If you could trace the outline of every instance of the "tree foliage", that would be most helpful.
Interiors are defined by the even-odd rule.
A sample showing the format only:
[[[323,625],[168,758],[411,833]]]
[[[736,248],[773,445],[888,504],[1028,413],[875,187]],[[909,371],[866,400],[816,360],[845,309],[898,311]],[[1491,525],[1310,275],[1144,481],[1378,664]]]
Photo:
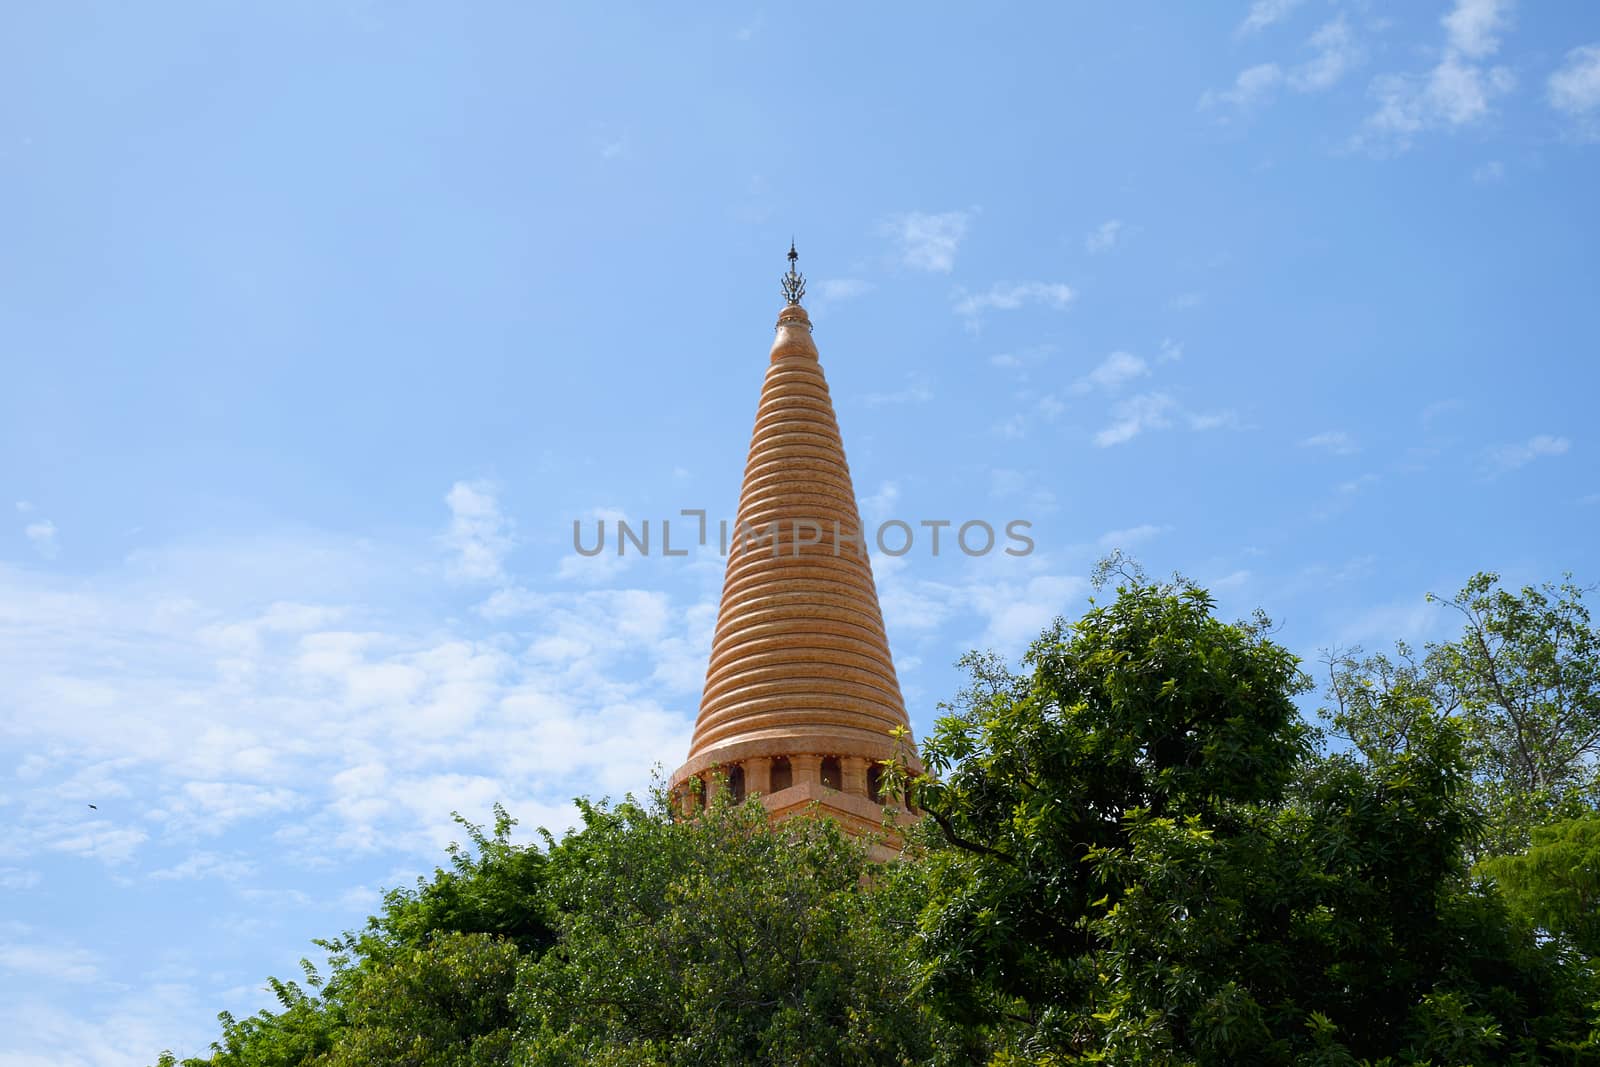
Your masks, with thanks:
[[[1560,970],[1559,961],[1509,922],[1495,897],[1468,876],[1465,849],[1478,830],[1460,728],[1433,715],[1382,735],[1382,760],[1316,755],[1292,698],[1305,685],[1292,656],[1269,639],[1264,621],[1230,625],[1214,618],[1209,597],[1191,585],[1131,582],[1074,625],[1059,623],[1031,648],[1025,676],[1011,677],[993,659],[969,659],[974,684],[929,739],[923,756],[935,773],[918,792],[961,855],[944,861],[924,918],[927,985],[939,1004],[1026,1062],[1195,1063],[1520,1062],[1575,1055],[1586,1039],[1584,986]]]
[[[1483,574],[1447,603],[1464,618],[1459,640],[1366,657],[1354,650],[1328,656],[1331,747],[1295,701],[1310,683],[1263,617],[1227,623],[1204,591],[1187,582],[1154,583],[1112,561],[1125,581],[1111,601],[1041,634],[1017,672],[992,653],[967,656],[968,684],[923,744],[927,774],[911,783],[930,821],[912,830],[903,860],[871,865],[864,845],[821,818],[770,825],[758,800],[735,805],[723,794],[692,821],[671,818],[664,800],[580,803],[582,826],[564,837],[518,844],[503,810],[489,830],[462,821],[467,839],[431,877],[390,893],[363,929],[323,942],[326,977],[307,962],[300,982],[270,981],[278,1007],[223,1024],[211,1053],[183,1067],[525,1067],[773,1064],[1269,1064],[1332,1065],[1600,1063],[1600,813],[1595,812],[1600,644],[1572,583],[1508,593]]]
[[[1463,632],[1454,640],[1428,645],[1420,657],[1402,642],[1394,659],[1382,654],[1362,658],[1358,649],[1328,656],[1330,709],[1326,713],[1335,730],[1370,760],[1381,760],[1407,746],[1411,734],[1426,720],[1450,718],[1462,726],[1478,805],[1489,818],[1476,852],[1488,856],[1518,853],[1527,847],[1534,827],[1554,819],[1581,817],[1600,803],[1600,637],[1583,602],[1585,590],[1568,579],[1512,592],[1499,587],[1499,575],[1479,572],[1453,597],[1430,597],[1459,616]]]

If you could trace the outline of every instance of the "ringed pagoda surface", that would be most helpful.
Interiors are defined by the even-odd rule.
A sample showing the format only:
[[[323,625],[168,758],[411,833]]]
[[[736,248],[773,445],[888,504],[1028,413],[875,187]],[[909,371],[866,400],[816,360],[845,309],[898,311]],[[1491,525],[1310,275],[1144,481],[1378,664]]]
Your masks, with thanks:
[[[793,302],[781,312],[755,419],[702,699],[687,761],[672,777],[673,786],[712,767],[755,758],[811,754],[877,761],[895,756],[917,763],[908,738],[900,752],[890,731],[910,726],[890,653],[842,439],[806,311]]]

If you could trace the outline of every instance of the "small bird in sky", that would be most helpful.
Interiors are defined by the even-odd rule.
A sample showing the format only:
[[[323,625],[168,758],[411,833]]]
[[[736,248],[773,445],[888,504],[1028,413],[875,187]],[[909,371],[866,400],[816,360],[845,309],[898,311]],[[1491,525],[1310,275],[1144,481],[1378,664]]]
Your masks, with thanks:
[[[98,810],[97,805],[91,803],[87,806],[93,810]]]

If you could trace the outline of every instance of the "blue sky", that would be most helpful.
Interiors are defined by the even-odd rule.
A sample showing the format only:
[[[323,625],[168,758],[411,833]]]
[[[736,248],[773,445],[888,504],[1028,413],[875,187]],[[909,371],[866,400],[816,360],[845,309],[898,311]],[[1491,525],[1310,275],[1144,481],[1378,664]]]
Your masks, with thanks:
[[[214,1012],[262,1007],[264,975],[293,976],[312,939],[357,924],[379,895],[441,861],[453,809],[483,821],[499,799],[527,824],[568,825],[571,797],[640,790],[685,753],[721,580],[717,557],[582,560],[570,549],[573,519],[732,514],[792,234],[863,509],[870,519],[1031,521],[1037,550],[1026,559],[918,551],[876,564],[891,641],[919,734],[959,682],[951,663],[973,646],[1017,654],[1054,614],[1082,611],[1092,562],[1111,547],[1210,584],[1230,614],[1266,608],[1296,651],[1448,636],[1449,616],[1422,600],[1489,568],[1517,582],[1600,575],[1594,423],[1600,167],[1600,6],[1465,0],[1389,5],[1346,0],[1241,0],[1207,5],[624,6],[375,3],[10,5],[0,17],[0,543],[0,1034],[0,1067],[147,1064],[164,1045],[195,1053],[215,1034]]]

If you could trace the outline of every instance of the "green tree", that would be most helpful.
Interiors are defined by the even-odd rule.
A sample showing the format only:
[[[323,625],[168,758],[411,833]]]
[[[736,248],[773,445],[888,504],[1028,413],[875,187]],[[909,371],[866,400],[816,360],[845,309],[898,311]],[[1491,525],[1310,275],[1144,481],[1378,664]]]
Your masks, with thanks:
[[[1559,939],[1592,959],[1600,959],[1600,815],[1590,815],[1533,828],[1531,847],[1523,854],[1488,859],[1479,865],[1500,887],[1513,913],[1543,933]]]
[[[995,1063],[1349,1063],[1388,1056],[1403,1062],[1537,1062],[1557,1054],[1575,1057],[1584,1038],[1585,987],[1507,920],[1495,897],[1468,879],[1462,849],[1476,831],[1457,727],[1427,719],[1382,761],[1316,757],[1292,697],[1306,684],[1292,656],[1269,639],[1266,620],[1229,624],[1214,618],[1209,596],[1187,583],[1159,586],[1134,579],[1076,624],[1058,623],[1030,649],[1024,676],[1011,676],[991,657],[968,658],[974,682],[925,744],[924,758],[936,775],[918,783],[919,796],[955,848],[934,858],[933,898],[922,919],[926,988],[937,1005],[1007,1049]]]
[[[1566,577],[1560,585],[1526,586],[1518,594],[1499,588],[1499,575],[1480,572],[1454,598],[1439,598],[1462,615],[1465,627],[1461,638],[1433,650],[1440,682],[1470,726],[1474,762],[1494,821],[1493,852],[1512,852],[1526,846],[1533,827],[1553,817],[1570,817],[1594,806],[1600,795],[1600,637],[1582,600],[1585,591]]]
[[[516,1020],[510,1003],[520,957],[515,942],[483,933],[441,932],[424,946],[392,957],[353,984],[343,1005],[343,1025],[336,1031],[331,1050],[309,1062],[321,1067],[504,1067],[511,1063]]]
[[[591,1064],[872,1064],[936,1062],[941,1025],[913,998],[907,946],[921,900],[914,877],[896,869],[869,869],[864,843],[847,837],[831,820],[799,818],[772,827],[758,801],[736,806],[722,799],[695,820],[674,822],[661,811],[630,803],[611,808],[583,804],[585,829],[564,841],[552,859],[551,892],[561,919],[558,947],[525,969],[517,1000],[530,1035],[526,1061],[533,1065]]]
[[[1595,810],[1600,793],[1600,637],[1583,602],[1584,590],[1569,580],[1513,592],[1500,588],[1498,574],[1477,573],[1454,597],[1429,597],[1459,613],[1464,629],[1456,640],[1428,645],[1420,660],[1401,642],[1394,659],[1382,654],[1362,658],[1359,649],[1329,654],[1329,696],[1334,705],[1324,712],[1337,735],[1346,739],[1369,760],[1381,761],[1405,749],[1414,730],[1429,720],[1452,717],[1466,729],[1468,760],[1477,800],[1489,819],[1477,849],[1479,855],[1511,855],[1527,847],[1533,828],[1552,819],[1574,818]]]

